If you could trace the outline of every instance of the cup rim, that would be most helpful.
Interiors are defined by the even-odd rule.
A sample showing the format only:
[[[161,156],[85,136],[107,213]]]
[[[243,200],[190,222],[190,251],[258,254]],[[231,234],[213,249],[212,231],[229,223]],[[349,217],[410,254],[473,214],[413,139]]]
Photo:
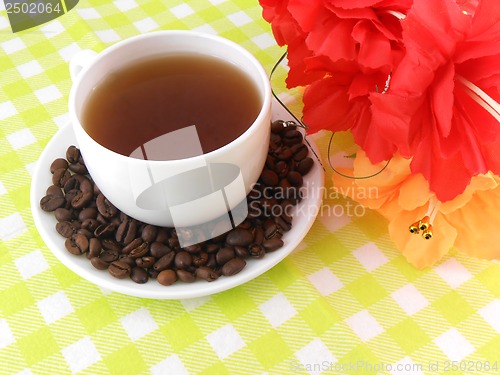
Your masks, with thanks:
[[[122,40],[112,45],[97,53],[96,59],[91,63],[84,67],[73,82],[70,90],[68,106],[70,118],[73,128],[77,127],[81,129],[81,133],[90,139],[96,146],[118,158],[127,158],[128,162],[139,163],[151,163],[156,164],[195,161],[209,157],[216,157],[220,154],[223,154],[229,147],[233,148],[242,144],[257,131],[257,124],[263,122],[266,116],[270,116],[272,104],[272,93],[269,77],[262,65],[252,53],[237,43],[221,36],[189,30],[159,30],[138,35]],[[119,49],[124,48],[127,44],[149,38],[162,35],[171,37],[176,35],[203,38],[227,45],[236,50],[250,61],[258,73],[264,92],[262,104],[258,114],[255,119],[245,131],[232,141],[212,151],[199,155],[186,158],[171,160],[161,160],[139,159],[130,157],[111,150],[93,139],[87,132],[82,125],[76,113],[76,94],[80,83],[89,69],[98,61],[104,59],[108,55]]]

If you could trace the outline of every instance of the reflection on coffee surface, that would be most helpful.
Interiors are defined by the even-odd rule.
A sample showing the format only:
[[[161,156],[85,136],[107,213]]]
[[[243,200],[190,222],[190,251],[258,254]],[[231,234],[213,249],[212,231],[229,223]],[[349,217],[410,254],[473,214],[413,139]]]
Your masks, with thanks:
[[[84,107],[81,119],[85,129],[89,135],[102,145],[116,152],[127,156],[148,142],[165,134],[195,124],[204,154],[229,143],[245,132],[258,116],[262,103],[261,95],[248,75],[233,64],[215,57],[186,53],[187,54],[161,55],[134,62],[114,72],[96,86]]]

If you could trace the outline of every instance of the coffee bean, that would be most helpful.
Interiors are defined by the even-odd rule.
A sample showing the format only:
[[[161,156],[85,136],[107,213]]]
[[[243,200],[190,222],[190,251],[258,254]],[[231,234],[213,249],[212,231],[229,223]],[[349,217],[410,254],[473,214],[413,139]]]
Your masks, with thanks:
[[[177,281],[177,275],[175,271],[170,269],[168,270],[164,270],[160,272],[157,276],[157,279],[160,284],[165,286],[169,286],[173,284]]]
[[[232,276],[238,273],[246,266],[246,262],[244,259],[240,258],[234,258],[229,261],[225,263],[221,270],[222,270],[222,275],[227,276]]]
[[[71,177],[71,175],[68,169],[62,168],[58,168],[60,169],[55,170],[53,175],[52,176],[52,183],[56,186],[62,188],[65,184]]]
[[[54,215],[55,217],[58,222],[67,221],[71,221],[73,217],[73,212],[72,210],[61,207],[60,207],[56,209],[55,208]]]
[[[202,249],[200,244],[194,244],[192,245],[188,245],[190,246],[183,247],[183,250],[191,254],[195,254],[200,252],[201,250]]]
[[[135,283],[140,284],[144,284],[148,281],[149,277],[147,271],[144,269],[140,267],[133,267],[131,270],[130,277]]]
[[[128,254],[135,248],[139,246],[143,243],[142,239],[139,237],[137,238],[136,238],[122,248],[122,253],[124,254]],[[117,242],[119,242],[118,240]]]
[[[208,261],[209,255],[206,251],[202,251],[198,253],[192,255],[193,260],[193,264],[196,268],[197,267],[205,265]]]
[[[275,170],[276,173],[280,179],[286,176],[288,173],[289,168],[287,163],[284,161],[279,161],[276,163]],[[277,182],[274,186],[278,185],[278,183]]]
[[[152,256],[144,256],[146,257],[136,258],[135,261],[137,266],[144,268],[149,268],[153,266],[156,261],[156,258]]]
[[[175,267],[178,269],[187,269],[191,267],[192,263],[192,257],[188,252],[184,251],[179,251],[175,256],[175,261],[174,259]]]
[[[126,245],[133,241],[137,233],[137,223],[135,220],[127,218],[121,222],[116,231],[115,237],[116,241],[120,242]]]
[[[155,241],[150,245],[150,249],[151,255],[152,255],[157,258],[160,258],[168,253],[172,252],[172,249],[166,245],[160,242]]]
[[[121,261],[122,261],[127,264],[131,267],[135,267],[136,265],[135,259],[130,257],[130,256],[123,254],[121,254],[118,260]]]
[[[210,254],[215,253],[219,250],[220,246],[216,244],[206,244],[204,248],[205,251]]]
[[[43,197],[42,197],[40,201],[40,206],[42,210],[48,212],[52,212],[56,210],[56,209],[64,206],[66,201],[64,197],[55,195],[47,195]]]
[[[296,161],[300,161],[304,159],[308,154],[308,149],[306,145],[302,143],[300,144],[295,145],[292,148],[293,155],[293,159]],[[294,147],[296,146],[298,146],[299,147]]]
[[[83,228],[85,228],[93,232],[95,236],[95,231],[100,224],[94,219],[84,219],[86,220],[82,221],[81,226]]]
[[[93,238],[94,238],[94,236],[92,232],[84,228],[79,228],[76,233],[85,235],[88,239]]]
[[[282,239],[275,237],[264,241],[262,245],[266,251],[267,252],[271,252],[276,250],[284,245],[284,241]]]
[[[109,267],[109,263],[107,262],[106,262],[99,257],[94,257],[90,259],[91,264],[97,269],[100,270],[105,270]]]
[[[309,157],[307,157],[298,162],[296,169],[300,174],[304,176],[305,175],[311,170],[314,163],[313,159]]]
[[[197,277],[206,281],[211,282],[217,280],[219,276],[214,270],[208,267],[204,266],[200,266],[200,267],[196,269],[195,274]]]
[[[298,187],[302,186],[303,184],[303,179],[302,175],[298,172],[294,171],[290,171],[287,176],[287,179],[293,186]]]
[[[239,229],[237,228],[227,233],[226,238],[226,243],[231,246],[247,246],[252,243],[253,239],[253,235],[252,234],[249,230],[243,229]]]
[[[81,160],[75,163],[71,163],[68,167],[71,171],[80,175],[83,175],[88,174],[88,171],[83,161],[83,159],[81,159]]]
[[[65,246],[67,250],[71,253],[75,255],[80,255],[88,251],[89,246],[89,242],[88,238],[84,235],[80,233],[75,233],[69,238],[65,241]]]
[[[94,194],[94,190],[92,182],[87,178],[83,176],[78,175],[74,175],[77,177],[75,178],[80,178],[80,185],[79,189],[83,192],[85,193],[88,192],[92,193],[93,196]]]
[[[293,155],[291,148],[285,147],[278,151],[277,153],[277,158],[282,161],[287,160],[289,160]]]
[[[249,255],[254,258],[259,259],[263,258],[265,255],[265,250],[262,245],[254,244],[252,244],[248,249],[249,251]]]
[[[167,228],[159,228],[158,231],[158,233],[156,237],[155,242],[166,243],[168,240],[170,235]]]
[[[281,232],[277,224],[273,222],[267,222],[265,226],[264,238],[267,239],[273,238],[277,236],[281,236]]]
[[[103,194],[99,194],[96,200],[97,208],[100,214],[105,218],[110,218],[116,215],[118,211],[117,208],[113,205],[111,203],[107,198],[105,198]]]
[[[78,229],[74,222],[66,221],[62,221],[64,222],[58,222],[56,225],[56,231],[62,236],[66,238],[70,238],[77,230]]]
[[[257,244],[261,244],[264,238],[264,230],[260,227],[256,227],[254,230],[254,240],[253,242]]]
[[[53,195],[57,196],[64,197],[64,194],[60,187],[53,185],[52,185],[48,187],[46,191],[46,195]]]
[[[76,209],[81,209],[85,207],[92,199],[94,195],[90,192],[86,192],[78,191],[76,195],[71,201],[71,206]]]
[[[278,176],[273,170],[269,169],[264,169],[261,174],[261,178],[263,183],[268,186],[275,186],[277,185],[279,181],[279,177]]]
[[[105,239],[100,239],[101,244],[104,250],[109,250],[114,251],[120,254],[121,252],[122,254],[122,246],[115,241],[115,240],[108,238],[103,238]]]
[[[113,235],[116,228],[116,225],[112,223],[108,223],[106,222],[101,224],[95,229],[94,233],[96,237],[101,238],[102,238]]]
[[[120,260],[116,260],[118,261],[114,261],[108,266],[108,271],[111,275],[112,276],[116,278],[123,279],[129,276],[131,269],[130,265]]]
[[[292,217],[288,215],[285,213],[284,213],[280,216],[276,216],[275,219],[276,224],[279,226],[280,230],[281,231],[286,232],[290,230],[292,226]]]
[[[276,165],[276,161],[275,160],[272,156],[273,155],[267,155],[265,163],[265,166],[267,169],[274,170]]]
[[[195,275],[194,274],[190,272],[185,270],[180,269],[176,271],[176,272],[178,279],[182,281],[187,283],[191,283],[195,281],[196,279]]]
[[[235,254],[236,256],[241,258],[245,258],[249,257],[249,252],[246,247],[239,246],[235,246],[234,248]]]
[[[160,258],[154,263],[153,268],[156,271],[161,271],[170,267],[172,264],[174,260],[175,256],[175,252],[169,252]]]
[[[50,168],[50,172],[53,174],[56,170],[61,168],[63,169],[67,169],[68,167],[68,163],[66,159],[60,158],[56,158],[51,164]]]
[[[110,263],[119,259],[119,254],[117,251],[111,250],[106,250],[102,252],[101,253],[99,256],[100,259],[107,263]]]
[[[78,178],[77,179],[75,175],[73,175],[65,182],[63,187],[63,191],[67,193],[68,192],[74,189],[79,190],[80,186],[80,182]]]
[[[89,259],[99,256],[102,250],[102,246],[100,242],[97,238],[94,237],[89,239],[89,250],[87,254],[87,256]]]
[[[151,242],[155,241],[158,232],[158,228],[156,226],[152,225],[146,225],[143,229],[141,235],[142,239],[146,242]]]
[[[229,247],[223,247],[215,254],[217,264],[219,265],[223,265],[224,264],[231,259],[235,257],[235,251],[233,248]]]
[[[277,121],[273,121],[271,127],[271,131],[272,133],[276,133],[278,134],[286,130],[285,124],[283,120],[275,120]]]
[[[72,145],[68,147],[66,153],[66,158],[69,163],[73,163],[78,162],[79,159],[81,154],[80,155],[80,151],[76,146]]]
[[[283,143],[288,146],[302,142],[303,138],[302,133],[296,129],[291,128],[293,129],[286,130],[283,135]]]
[[[147,243],[145,242],[141,243],[141,244],[130,251],[129,256],[132,258],[139,258],[143,256],[149,251],[149,247]]]
[[[95,219],[97,216],[97,209],[94,207],[86,207],[79,212],[78,216],[78,220],[83,223],[85,220],[90,219]]]

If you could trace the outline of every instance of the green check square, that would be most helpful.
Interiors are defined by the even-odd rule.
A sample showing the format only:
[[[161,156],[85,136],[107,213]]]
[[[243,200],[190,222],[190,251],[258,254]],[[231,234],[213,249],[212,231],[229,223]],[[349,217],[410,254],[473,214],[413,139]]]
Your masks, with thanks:
[[[379,238],[382,234],[387,232],[387,227],[388,223],[386,219],[380,214],[375,211],[370,210],[366,210],[365,214],[355,219],[356,225],[361,229],[368,239],[369,241],[373,241]]]
[[[226,315],[229,320],[233,321],[238,318],[252,310],[256,307],[255,303],[253,301],[243,288],[238,288],[230,289],[222,293],[214,295],[213,298],[215,302],[220,308],[222,312]]]
[[[156,1],[151,1],[141,6],[141,9],[145,12],[151,16],[155,16],[167,10],[167,8],[162,2]]]
[[[104,17],[104,18],[110,26],[111,29],[120,28],[118,27],[129,25],[130,21],[124,14],[120,12],[121,13],[116,13],[112,15]]]
[[[50,41],[46,40],[44,40],[40,42],[30,46],[29,49],[30,52],[39,59],[44,56],[47,56],[51,54],[57,53],[57,51]]]
[[[60,262],[52,267],[52,271],[57,279],[61,285],[63,289],[65,289],[73,284],[78,282],[83,279]],[[61,241],[61,246],[64,246],[64,241]]]
[[[279,289],[284,290],[302,276],[301,272],[297,268],[291,261],[285,259],[277,265],[270,269],[266,274],[273,282]]]
[[[462,322],[475,312],[475,309],[470,306],[468,302],[464,299],[455,291],[451,291],[433,303],[434,307],[453,325],[455,326]]]
[[[24,80],[18,80],[14,82],[9,84],[4,84],[2,88],[9,98],[14,98],[30,94],[32,91],[32,89],[28,83]]]
[[[161,329],[174,351],[178,353],[190,345],[196,342],[202,338],[203,334],[197,326],[195,321],[187,314],[185,314],[164,325]]]
[[[79,317],[82,324],[84,326],[88,333],[92,333],[96,331],[101,329],[107,325],[118,320],[113,310],[106,299],[107,298],[102,297],[80,308],[77,312],[78,317]]]
[[[60,350],[49,328],[50,327],[44,327],[24,337],[20,338],[17,342],[18,346],[24,357],[28,365],[30,366],[42,360],[47,357],[56,353]]]
[[[410,354],[428,343],[431,339],[410,316],[399,323],[392,327],[387,330],[387,332],[398,344],[398,346],[408,354]]]
[[[476,279],[493,294],[496,298],[500,298],[500,279],[498,276],[500,273],[500,265],[494,264],[488,268],[477,275],[476,274]]]
[[[147,366],[134,343],[130,343],[107,356],[104,360],[104,362],[108,368],[110,375],[133,375],[141,373],[146,370]]]
[[[359,301],[362,306],[367,307],[379,301],[387,296],[387,292],[371,274],[366,274],[347,285],[347,288],[354,297]]]
[[[483,356],[489,363],[492,367],[496,362],[497,369],[500,369],[500,362],[498,359],[498,348],[500,348],[500,335],[496,335],[493,339],[485,344],[476,351]],[[492,373],[497,373],[496,371]]]
[[[231,375],[231,373],[224,364],[223,362],[217,362],[200,373],[200,375]]]
[[[25,283],[21,281],[14,285],[0,292],[0,310],[3,316],[8,316],[17,312],[20,310],[32,305],[34,302],[33,298],[28,289]]]
[[[11,171],[12,171],[23,168],[24,166],[18,155],[13,151],[12,151],[0,156],[0,174],[5,174]]]
[[[258,361],[262,364],[264,368],[269,369],[281,362],[293,354],[285,342],[277,332],[273,329],[252,342],[248,345],[250,349],[254,354]]]
[[[336,236],[327,236],[319,241],[315,242],[311,247],[318,258],[322,260],[326,265],[329,265],[345,256],[349,251]]]
[[[329,329],[337,322],[341,320],[338,314],[327,301],[323,298],[318,298],[301,311],[300,314],[304,320],[311,328],[316,335],[319,336]]]
[[[360,343],[337,362],[349,365],[347,373],[350,374],[374,374],[377,372],[370,371],[369,366],[380,362],[378,357],[374,354],[366,344]]]

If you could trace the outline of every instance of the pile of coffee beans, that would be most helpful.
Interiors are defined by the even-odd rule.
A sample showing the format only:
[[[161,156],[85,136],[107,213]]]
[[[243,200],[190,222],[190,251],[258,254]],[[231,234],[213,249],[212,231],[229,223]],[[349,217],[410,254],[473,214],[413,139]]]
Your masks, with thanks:
[[[89,175],[79,149],[73,145],[67,149],[66,158],[55,159],[51,165],[52,181],[40,203],[42,210],[53,213],[57,221],[56,230],[65,239],[65,248],[72,254],[86,256],[97,270],[107,270],[111,276],[121,279],[130,278],[137,283],[142,284],[154,277],[161,285],[169,286],[179,280],[188,283],[200,279],[212,282],[222,276],[231,276],[240,272],[246,265],[246,259],[252,258],[259,259],[264,257],[266,253],[277,250],[284,245],[282,235],[292,228],[291,208],[302,200],[301,188],[304,177],[312,168],[314,161],[308,155],[308,148],[303,142],[302,133],[282,120],[272,122],[269,150],[265,166],[257,183],[247,198],[248,216],[240,225],[228,232],[205,241],[182,248],[175,228],[160,227],[144,223],[128,216],[116,208],[100,191]],[[182,232],[183,236],[192,234]]]

